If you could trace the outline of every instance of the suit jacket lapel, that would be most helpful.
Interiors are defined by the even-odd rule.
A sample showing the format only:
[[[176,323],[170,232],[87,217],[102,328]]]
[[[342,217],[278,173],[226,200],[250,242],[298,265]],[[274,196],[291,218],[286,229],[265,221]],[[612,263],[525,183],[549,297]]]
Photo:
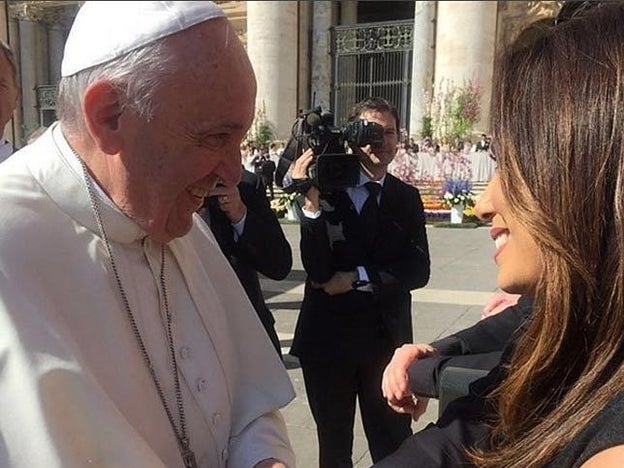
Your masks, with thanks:
[[[226,257],[228,260],[234,248],[233,233],[229,221],[223,212],[217,206],[209,206],[210,227],[216,238],[218,243]]]

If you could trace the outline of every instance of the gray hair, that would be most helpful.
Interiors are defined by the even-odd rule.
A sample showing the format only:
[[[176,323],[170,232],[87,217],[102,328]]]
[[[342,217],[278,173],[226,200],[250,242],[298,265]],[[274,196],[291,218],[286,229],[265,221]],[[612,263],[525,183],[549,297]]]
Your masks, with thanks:
[[[174,69],[174,56],[167,46],[167,38],[146,45],[109,62],[79,72],[71,76],[62,78],[59,84],[57,103],[57,115],[65,130],[72,132],[80,132],[86,130],[82,107],[83,95],[88,87],[95,82],[102,80],[113,82],[122,96],[122,105],[124,109],[132,109],[141,117],[148,121],[153,117],[156,104],[154,99],[164,80]]]

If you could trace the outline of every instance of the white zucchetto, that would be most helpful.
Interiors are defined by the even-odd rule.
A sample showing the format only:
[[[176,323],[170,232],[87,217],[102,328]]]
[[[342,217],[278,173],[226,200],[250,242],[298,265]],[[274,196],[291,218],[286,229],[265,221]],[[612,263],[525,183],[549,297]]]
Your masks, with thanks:
[[[65,45],[61,69],[61,75],[65,77],[120,57],[133,50],[167,36],[184,30],[202,22],[215,18],[225,17],[223,11],[212,1],[87,1],[80,9],[74,21]]]

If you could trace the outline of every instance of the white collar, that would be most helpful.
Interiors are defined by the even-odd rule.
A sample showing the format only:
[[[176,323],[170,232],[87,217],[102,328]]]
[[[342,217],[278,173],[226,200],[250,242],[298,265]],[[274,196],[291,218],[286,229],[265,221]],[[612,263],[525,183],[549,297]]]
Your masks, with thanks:
[[[73,151],[61,131],[60,125],[55,123],[35,142],[27,147],[31,150],[27,163],[32,173],[44,189],[59,207],[80,224],[100,236],[81,169],[76,171],[76,166],[80,166],[76,159]],[[128,244],[145,237],[146,233],[133,221],[120,211],[101,189],[95,191],[102,218],[108,237],[111,241]]]
[[[358,183],[357,187],[363,187],[366,183],[370,182],[379,183],[383,188],[387,173],[383,173],[385,174],[378,180],[374,180],[369,177],[364,171],[360,171],[359,183]]]

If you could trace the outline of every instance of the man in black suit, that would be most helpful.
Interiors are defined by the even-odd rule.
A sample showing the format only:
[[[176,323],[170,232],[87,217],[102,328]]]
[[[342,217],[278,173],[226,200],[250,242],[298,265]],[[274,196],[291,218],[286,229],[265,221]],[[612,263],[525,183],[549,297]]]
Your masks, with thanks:
[[[258,175],[243,169],[241,180],[237,187],[218,186],[209,195],[200,214],[210,227],[222,251],[230,263],[245,290],[277,352],[281,356],[281,346],[274,326],[275,320],[265,303],[259,281],[258,272],[271,279],[282,280],[288,275],[292,266],[292,254],[290,246],[275,215],[271,209],[265,193],[265,188]]]
[[[269,191],[271,201],[274,197],[274,176],[276,168],[275,162],[270,159],[267,159],[262,163],[260,175],[265,186]]]
[[[351,457],[356,398],[359,403],[364,427],[373,461],[379,460],[396,449],[411,432],[409,416],[395,414],[386,404],[380,389],[382,372],[396,347],[412,340],[411,305],[410,290],[425,286],[431,272],[423,206],[418,190],[387,173],[387,166],[395,157],[399,124],[396,108],[382,98],[369,98],[355,105],[350,120],[364,119],[381,125],[384,130],[383,143],[351,148],[360,160],[360,185],[331,193],[322,193],[313,185],[306,193],[301,218],[301,256],[308,277],[291,353],[299,358],[302,367],[307,394],[319,438],[321,468],[352,467]],[[309,150],[294,161],[292,179],[303,179],[315,155]]]
[[[490,144],[489,140],[485,134],[481,134],[481,138],[477,143],[474,151],[481,152],[481,151],[485,152],[489,151]]]

